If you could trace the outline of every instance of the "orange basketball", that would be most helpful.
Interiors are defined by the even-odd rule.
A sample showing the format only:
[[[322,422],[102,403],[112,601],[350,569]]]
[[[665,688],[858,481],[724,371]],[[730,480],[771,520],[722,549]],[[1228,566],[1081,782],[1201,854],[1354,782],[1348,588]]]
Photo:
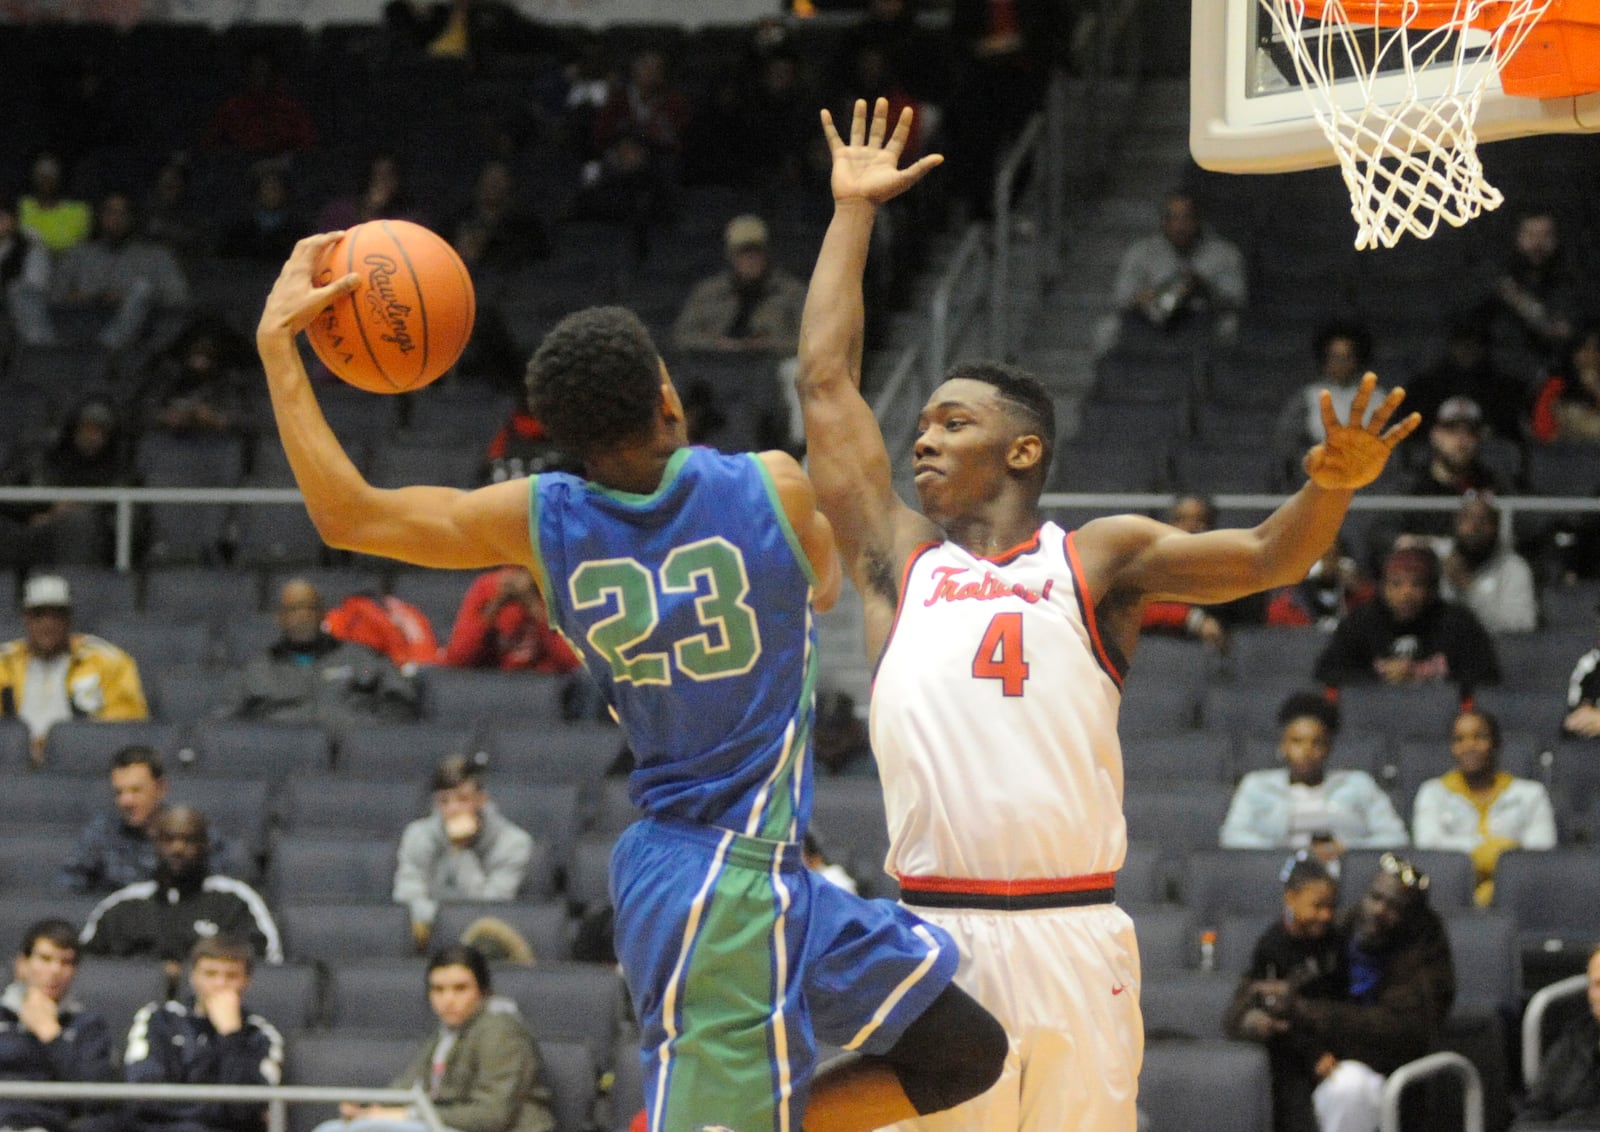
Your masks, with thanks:
[[[388,394],[411,391],[431,383],[455,365],[467,342],[475,319],[475,293],[467,268],[450,244],[426,227],[403,220],[374,220],[354,226],[324,252],[312,279],[319,287],[344,274],[359,273],[362,282],[352,291],[341,295],[311,322],[306,333],[318,357],[343,381],[370,392]]]

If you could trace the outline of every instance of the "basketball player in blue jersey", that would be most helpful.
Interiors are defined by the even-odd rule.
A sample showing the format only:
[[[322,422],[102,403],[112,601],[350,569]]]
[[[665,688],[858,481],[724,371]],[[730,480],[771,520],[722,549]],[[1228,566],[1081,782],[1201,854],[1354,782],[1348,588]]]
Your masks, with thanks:
[[[1054,439],[1054,405],[1040,382],[1008,364],[959,364],[922,409],[912,458],[920,514],[895,496],[887,447],[871,409],[859,392],[863,326],[862,278],[876,207],[910,188],[938,159],[897,168],[911,120],[906,110],[892,129],[886,101],[856,104],[846,144],[824,110],[835,208],[810,285],[802,323],[798,379],[812,482],[865,608],[866,649],[875,667],[870,726],[890,827],[889,871],[899,879],[903,901],[951,932],[963,951],[958,980],[1007,1027],[1010,1048],[1000,1082],[978,1098],[913,1125],[942,1132],[1132,1132],[1142,1046],[1137,949],[1131,921],[1112,901],[1126,846],[1117,715],[1123,674],[1137,642],[1143,607],[1151,599],[1214,604],[1299,580],[1334,539],[1355,489],[1377,478],[1394,446],[1417,427],[1416,414],[1386,429],[1404,394],[1396,389],[1365,419],[1376,378],[1368,374],[1345,423],[1323,397],[1326,439],[1306,456],[1307,484],[1255,529],[1190,534],[1142,516],[1108,516],[1069,534],[1041,517],[1039,505]]]
[[[646,1110],[651,1132],[723,1128],[738,1132],[845,1132],[947,1108],[982,1092],[997,1078],[1005,1056],[1005,1031],[952,980],[958,956],[951,938],[898,905],[851,896],[803,867],[800,848],[811,804],[811,735],[816,661],[813,610],[831,606],[841,583],[832,534],[800,465],[783,453],[727,455],[687,445],[682,403],[642,323],[621,308],[594,308],[569,316],[546,337],[528,367],[530,405],[560,445],[581,460],[585,475],[548,474],[466,492],[433,486],[380,491],[365,482],[324,422],[300,360],[294,337],[349,279],[314,288],[310,268],[333,235],[302,240],[268,298],[257,336],[282,441],[318,531],[331,546],[442,568],[526,565],[538,580],[553,621],[578,647],[625,729],[637,762],[629,793],[647,816],[623,834],[612,860],[617,949],[641,1024]],[[817,1039],[857,1052],[815,1073]]]

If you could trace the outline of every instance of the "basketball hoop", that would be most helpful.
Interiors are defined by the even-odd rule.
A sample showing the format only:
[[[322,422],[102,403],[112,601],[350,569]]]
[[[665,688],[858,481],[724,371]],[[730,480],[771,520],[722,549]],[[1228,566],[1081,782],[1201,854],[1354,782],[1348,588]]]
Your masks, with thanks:
[[[1426,239],[1442,222],[1458,227],[1503,203],[1502,193],[1486,182],[1477,150],[1475,123],[1485,89],[1525,44],[1548,10],[1567,0],[1260,0],[1288,51],[1301,85],[1312,99],[1315,118],[1333,146],[1351,198],[1357,248],[1392,247],[1407,233]],[[1423,72],[1428,72],[1428,93],[1422,89]],[[1544,88],[1528,92],[1549,98]]]

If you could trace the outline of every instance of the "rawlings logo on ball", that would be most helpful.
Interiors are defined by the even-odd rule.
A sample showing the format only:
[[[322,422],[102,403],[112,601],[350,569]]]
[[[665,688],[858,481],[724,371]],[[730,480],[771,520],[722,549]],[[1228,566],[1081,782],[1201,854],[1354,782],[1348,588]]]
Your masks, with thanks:
[[[382,255],[367,255],[363,261],[369,269],[365,299],[375,318],[389,326],[390,333],[382,336],[382,340],[394,344],[405,354],[417,347],[407,324],[413,309],[399,301],[393,280],[399,266],[393,259]]]

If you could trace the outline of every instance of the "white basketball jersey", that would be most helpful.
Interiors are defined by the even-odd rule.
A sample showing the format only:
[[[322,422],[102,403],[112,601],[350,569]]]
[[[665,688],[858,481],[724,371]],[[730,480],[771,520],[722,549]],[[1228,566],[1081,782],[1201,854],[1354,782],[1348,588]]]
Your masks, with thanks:
[[[871,699],[871,740],[880,764],[891,843],[887,865],[890,874],[992,880],[1064,878],[1118,870],[1125,856],[1122,763],[1116,727],[1121,679],[1100,635],[1069,535],[1047,521],[1030,541],[993,560],[976,557],[951,542],[931,543],[915,551],[905,569],[897,616],[877,673]]]

